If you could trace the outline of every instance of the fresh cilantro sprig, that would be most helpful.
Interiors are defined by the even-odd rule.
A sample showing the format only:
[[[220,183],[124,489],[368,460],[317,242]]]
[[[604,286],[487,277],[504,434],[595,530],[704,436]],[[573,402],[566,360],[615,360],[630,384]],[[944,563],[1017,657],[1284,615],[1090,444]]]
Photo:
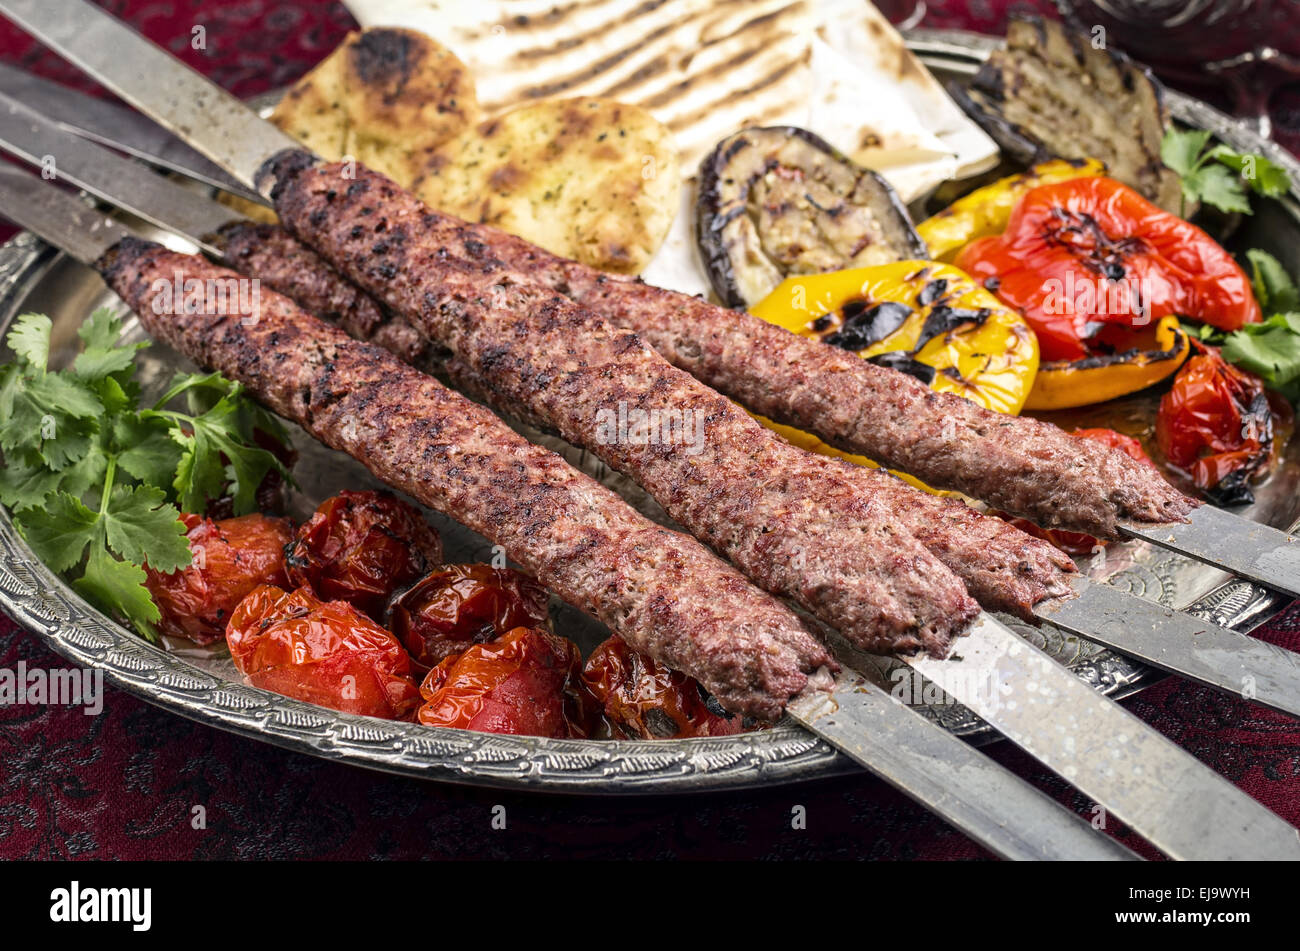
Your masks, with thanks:
[[[1211,133],[1207,130],[1193,130],[1181,131],[1171,128],[1162,139],[1161,156],[1164,164],[1180,176],[1182,191],[1181,214],[1185,215],[1188,201],[1206,203],[1227,212],[1252,213],[1248,190],[1267,197],[1279,197],[1290,189],[1289,177],[1283,168],[1262,155],[1250,153],[1240,153],[1223,144],[1210,146]]]
[[[1281,393],[1293,402],[1300,399],[1300,290],[1291,276],[1277,259],[1263,250],[1253,249],[1247,252],[1254,293],[1264,313],[1271,315],[1261,322],[1245,325],[1237,331],[1226,333],[1206,325],[1191,329],[1200,340],[1218,345],[1225,360],[1259,375],[1268,387]]]
[[[0,368],[0,447],[6,464],[0,471],[0,501],[13,511],[16,524],[37,555],[51,568],[68,576],[77,590],[105,610],[126,620],[143,636],[154,641],[159,612],[144,585],[146,564],[164,573],[190,565],[192,558],[180,512],[203,512],[209,501],[229,493],[237,515],[254,510],[256,489],[269,470],[289,475],[274,454],[257,444],[254,433],[259,430],[287,444],[287,436],[277,419],[243,395],[242,387],[216,374],[178,374],[165,394],[150,407],[139,407],[140,387],[135,378],[135,356],[147,343],[121,344],[122,322],[108,308],[94,312],[78,330],[83,347],[68,370],[49,370],[52,323],[44,314],[20,315],[7,338],[16,360]],[[184,409],[173,408],[184,397]]]

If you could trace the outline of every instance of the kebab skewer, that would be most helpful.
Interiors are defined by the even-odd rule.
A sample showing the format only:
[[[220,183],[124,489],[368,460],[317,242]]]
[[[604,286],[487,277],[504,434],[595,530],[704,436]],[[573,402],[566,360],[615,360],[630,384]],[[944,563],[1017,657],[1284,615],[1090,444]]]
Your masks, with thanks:
[[[59,176],[214,251],[224,249],[225,259],[240,271],[263,280],[310,311],[324,314],[358,337],[376,340],[409,362],[427,363],[432,348],[407,322],[391,319],[379,304],[341,278],[318,255],[278,228],[230,219],[231,211],[64,131],[14,101],[0,95],[0,145],[31,162],[44,155],[56,155]],[[1031,617],[1236,694],[1253,685],[1257,701],[1298,713],[1295,664],[1287,652],[1147,602],[1105,586],[1089,586],[1079,575],[1068,576],[1067,596],[1034,604]],[[1021,533],[997,519],[983,518],[965,506],[941,502],[884,478],[877,485],[934,505],[931,521],[906,525],[977,592],[988,608],[1006,603],[985,597],[989,588],[1021,594],[1042,570],[1019,554]],[[453,360],[442,365],[463,389],[478,393],[485,389],[464,366]],[[970,528],[991,527],[997,531],[993,540]],[[926,511],[916,505],[904,513],[910,517]],[[1027,614],[1028,601],[1013,606]]]
[[[692,539],[649,522],[618,498],[550,453],[523,440],[486,412],[373,346],[359,342],[309,316],[277,294],[257,295],[247,311],[217,307],[173,313],[154,307],[160,282],[238,280],[238,276],[203,260],[139,240],[76,199],[13,169],[0,170],[0,213],[30,226],[87,264],[98,263],[124,294],[133,299],[143,324],[211,367],[221,366],[325,442],[345,449],[383,477],[504,543],[563,593],[666,662],[702,672],[731,708],[775,715],[784,707],[797,720],[1003,858],[1133,859],[1133,854],[979,752],[853,673],[841,671],[831,683],[828,655],[783,605],[759,591]],[[439,442],[425,441],[436,428]]]

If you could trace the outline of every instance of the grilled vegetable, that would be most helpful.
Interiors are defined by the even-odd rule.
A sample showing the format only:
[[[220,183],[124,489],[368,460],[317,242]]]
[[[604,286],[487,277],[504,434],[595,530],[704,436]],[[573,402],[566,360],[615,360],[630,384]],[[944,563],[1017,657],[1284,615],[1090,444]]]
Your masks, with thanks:
[[[757,728],[758,722],[727,713],[693,678],[660,665],[648,656],[632,650],[619,637],[611,637],[593,651],[582,672],[583,685],[600,705],[611,735],[615,738],[663,739],[729,735]]]
[[[983,406],[1004,413],[1017,414],[1028,396],[1038,365],[1038,346],[1026,323],[964,273],[950,265],[921,261],[904,262],[787,279],[770,295],[751,309],[752,314],[797,333],[813,337],[921,378],[937,391],[957,393]]]
[[[252,685],[340,711],[391,719],[408,719],[419,703],[419,692],[411,671],[409,656],[394,636],[344,601],[322,601],[306,588],[289,593],[276,586],[258,586],[238,605],[227,626],[226,638],[234,664]]]
[[[419,688],[425,702],[416,715],[421,724],[502,734],[531,735],[557,738],[588,736],[578,687],[580,654],[574,642],[543,630],[519,626],[491,643],[474,645],[463,652],[446,658],[430,671]]]
[[[201,645],[221,640],[231,614],[247,594],[260,585],[287,585],[284,550],[294,532],[290,520],[255,514],[216,521],[189,513],[181,515],[193,559],[189,566],[164,574],[145,564],[146,586],[161,615],[156,627],[161,633],[187,638]]]
[[[1165,210],[1177,214],[1181,199],[1178,175],[1161,163],[1161,144],[1167,122],[1162,86],[1149,71],[1113,48],[1095,48],[1087,36],[1074,33],[1060,23],[1033,18],[1013,18],[1008,28],[1006,49],[993,51],[968,90],[953,82],[948,89],[960,105],[1016,160],[1028,165],[1050,157],[1099,159],[1107,165],[1110,174]]]
[[[930,255],[936,260],[952,261],[963,246],[977,238],[1000,234],[1005,228],[1015,206],[1026,193],[1039,185],[1105,174],[1105,165],[1095,159],[1054,160],[1038,164],[1025,172],[1003,178],[971,192],[916,226],[918,233],[928,246]]]
[[[432,566],[441,562],[440,538],[415,507],[384,491],[343,492],[322,502],[310,520],[299,528],[287,553],[287,570],[291,585],[309,587],[323,598],[346,600],[377,621],[382,617],[390,597],[397,591],[416,581]]]
[[[1108,177],[1093,177],[1040,186],[1030,191],[1017,205],[1002,236],[977,239],[957,254],[956,265],[994,291],[1002,302],[1024,316],[1036,332],[1044,361],[1079,361],[1091,356],[1121,353],[1140,346],[1132,333],[1175,313],[1229,331],[1261,319],[1248,277],[1225,250],[1201,229],[1156,207],[1136,192]]]
[[[494,640],[517,627],[549,628],[548,595],[545,589],[530,578],[508,568],[497,568],[484,564],[445,565],[425,577],[394,601],[391,610],[391,628],[419,664],[429,668],[452,654],[460,653],[473,644]]]
[[[697,208],[696,237],[713,288],[725,305],[741,308],[763,299],[788,275],[812,274],[925,257],[927,252],[893,189],[876,173],[860,167],[811,132],[793,127],[750,128],[722,140],[702,164]]]
[[[1125,340],[1133,346],[1123,351],[1086,357],[1076,361],[1041,361],[1025,407],[1029,410],[1054,410],[1100,403],[1146,388],[1173,374],[1183,364],[1190,350],[1190,342],[1177,317],[1170,315],[1157,322],[1155,326],[1131,332]]]
[[[1157,442],[1167,461],[1181,470],[1217,505],[1245,504],[1254,501],[1250,481],[1267,473],[1276,456],[1273,413],[1261,379],[1224,361],[1216,349],[1196,343],[1197,352],[1178,375],[1170,391],[1162,399],[1156,425]]]

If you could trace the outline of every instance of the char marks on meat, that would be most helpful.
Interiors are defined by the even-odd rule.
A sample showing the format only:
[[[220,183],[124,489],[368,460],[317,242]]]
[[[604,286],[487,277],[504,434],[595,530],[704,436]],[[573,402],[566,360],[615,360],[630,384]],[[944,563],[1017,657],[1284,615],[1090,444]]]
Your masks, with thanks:
[[[851,478],[867,481],[867,490],[879,493],[903,529],[910,532],[964,582],[970,594],[987,609],[1006,611],[1032,621],[1032,605],[1070,592],[1063,575],[1074,570],[1073,562],[1056,548],[1019,530],[1000,519],[981,516],[959,501],[941,499],[915,490],[894,479],[857,471]],[[228,230],[227,250],[236,267],[290,297],[310,312],[337,315],[338,323],[355,336],[382,344],[404,359],[421,364],[419,354],[426,345],[418,332],[400,317],[389,315],[375,300],[342,279],[321,257],[281,229],[263,225],[238,225]],[[463,361],[438,354],[441,370],[458,388],[508,414],[545,429],[554,429],[519,404],[509,404],[497,395]],[[493,265],[486,255],[489,245],[475,241],[476,227],[435,212],[425,218],[458,259],[475,261],[480,267]],[[494,230],[483,236],[493,242],[510,239],[502,256],[514,262],[537,248]]]
[[[471,224],[427,209],[419,223],[424,242],[441,247],[441,255],[464,260],[518,282],[540,282],[574,300],[616,326],[632,330],[675,365],[754,412],[813,433],[838,448],[866,456],[913,475],[932,486],[959,491],[1048,528],[1064,528],[1114,540],[1121,520],[1161,524],[1183,519],[1198,503],[1175,490],[1158,472],[1099,442],[1075,439],[1054,425],[1028,417],[1013,417],[987,410],[957,395],[933,391],[916,379],[753,317],[695,297],[647,285],[637,279],[607,274],[555,255],[489,226]],[[285,162],[286,180],[297,169]]]
[[[616,328],[552,289],[450,255],[432,228],[437,216],[418,199],[374,171],[338,164],[310,168],[291,156],[274,167],[276,208],[285,226],[349,278],[463,361],[499,401],[519,406],[638,481],[679,522],[770,591],[790,597],[862,648],[893,651],[925,649],[939,655],[979,611],[960,580],[904,528],[876,493],[864,492],[857,469],[798,450],[749,417],[729,400],[667,363],[634,333]],[[703,423],[702,437],[693,442],[608,438],[609,415],[629,413],[651,418],[667,413],[688,413]]]
[[[200,364],[242,382],[257,398],[328,445],[356,457],[386,483],[451,516],[505,548],[521,566],[564,599],[599,618],[634,647],[700,680],[729,710],[773,720],[820,666],[834,667],[829,654],[787,607],[759,590],[696,541],[648,521],[615,495],[553,454],[520,438],[489,412],[376,347],[359,341],[303,312],[285,297],[264,288],[255,314],[226,316],[201,313],[159,315],[150,307],[156,280],[224,280],[238,276],[200,259],[129,238],[107,254],[99,267],[114,290],[135,310],[150,333]]]

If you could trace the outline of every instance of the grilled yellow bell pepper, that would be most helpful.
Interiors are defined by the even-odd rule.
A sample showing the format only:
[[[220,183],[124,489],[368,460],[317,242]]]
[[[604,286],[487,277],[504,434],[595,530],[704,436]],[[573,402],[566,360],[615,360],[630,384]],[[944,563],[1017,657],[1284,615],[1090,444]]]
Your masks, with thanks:
[[[788,278],[769,295],[750,309],[753,314],[799,334],[821,338],[856,351],[864,357],[893,362],[900,370],[924,377],[934,390],[954,392],[990,409],[1017,414],[1031,388],[1038,364],[1037,340],[1026,323],[964,273],[952,266],[928,261],[909,261],[829,273]],[[879,465],[868,458],[839,451],[811,434],[758,416],[761,422],[798,447],[873,468]],[[937,491],[903,472],[892,473],[920,489],[942,495],[958,494]],[[872,342],[873,331],[889,331]]]
[[[1191,347],[1188,337],[1181,329],[1178,316],[1168,315],[1143,332],[1132,332],[1135,348],[1118,354],[1088,357],[1077,361],[1041,362],[1025,408],[1032,410],[1056,410],[1103,402],[1144,389],[1173,374],[1187,358]]]
[[[936,391],[954,392],[994,411],[1017,414],[1031,391],[1039,360],[1037,340],[1025,321],[967,275],[953,266],[929,261],[906,261],[877,266],[788,278],[750,310],[756,316],[800,334],[815,337],[923,378]]]
[[[977,238],[1000,234],[1005,230],[1012,210],[1023,195],[1037,186],[1079,178],[1105,175],[1106,167],[1100,160],[1051,160],[1034,166],[1025,172],[1004,178],[971,192],[917,226],[917,230],[935,260],[951,262],[962,247]]]

